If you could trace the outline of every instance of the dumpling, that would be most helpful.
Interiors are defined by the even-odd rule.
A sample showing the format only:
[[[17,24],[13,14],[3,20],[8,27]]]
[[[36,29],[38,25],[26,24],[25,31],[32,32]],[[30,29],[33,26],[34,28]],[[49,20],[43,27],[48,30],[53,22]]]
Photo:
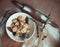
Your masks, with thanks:
[[[14,32],[17,32],[17,26],[16,26],[12,28],[13,33]]]

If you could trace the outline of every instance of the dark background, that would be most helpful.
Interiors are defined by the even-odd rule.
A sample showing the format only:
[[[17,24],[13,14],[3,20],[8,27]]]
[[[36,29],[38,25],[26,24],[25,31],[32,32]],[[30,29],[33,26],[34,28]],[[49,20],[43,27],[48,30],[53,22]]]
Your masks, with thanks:
[[[50,13],[51,10],[51,16],[50,16],[53,21],[55,21],[59,27],[59,30],[60,30],[60,0],[16,0],[22,3],[24,3],[29,5],[32,6],[33,8],[38,9],[43,12],[44,14],[48,15]],[[0,16],[3,16],[6,10],[11,9],[16,7],[11,3],[11,0],[0,0]],[[59,43],[57,43],[56,47],[59,47],[60,46],[60,42]],[[60,32],[60,31],[59,31]],[[54,42],[55,43],[55,42]],[[14,47],[15,47],[15,46]]]

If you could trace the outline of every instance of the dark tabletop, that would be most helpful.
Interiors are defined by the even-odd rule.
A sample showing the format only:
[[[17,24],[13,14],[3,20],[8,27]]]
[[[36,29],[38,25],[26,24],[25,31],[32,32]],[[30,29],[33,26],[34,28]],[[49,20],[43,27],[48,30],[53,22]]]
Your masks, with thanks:
[[[60,0],[16,0],[19,1],[19,2],[27,4],[33,7],[33,8],[38,9],[43,12],[44,14],[48,15],[50,13],[51,10],[51,16],[50,15],[51,19],[56,22],[57,25],[59,26],[59,30],[60,30]],[[2,39],[2,47],[21,47],[22,46],[22,43],[15,42],[13,41],[8,37],[8,35],[6,34],[6,32],[4,32],[4,34],[2,35],[2,37],[0,37]],[[6,10],[11,9],[16,7],[11,3],[11,0],[0,0],[0,16],[3,16]],[[55,47],[59,47],[60,42],[58,43],[58,46]],[[59,31],[60,32],[60,31]]]

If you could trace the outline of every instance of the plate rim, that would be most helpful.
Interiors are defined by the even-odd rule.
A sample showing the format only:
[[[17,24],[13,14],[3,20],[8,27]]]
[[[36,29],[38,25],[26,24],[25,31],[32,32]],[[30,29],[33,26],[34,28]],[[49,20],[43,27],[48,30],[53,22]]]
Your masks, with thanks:
[[[27,41],[31,39],[35,33],[36,29],[36,24],[33,20],[34,26],[34,31],[33,29],[34,33],[27,39]],[[9,35],[7,30],[7,26],[6,28],[7,24],[7,22],[6,22],[6,27],[5,25],[6,29],[6,30],[8,37],[14,41],[19,42],[24,42],[26,40],[22,40],[18,41],[12,39]],[[18,12],[13,14],[6,20],[8,21],[10,17],[14,15],[15,14],[19,13],[23,13],[29,15],[29,17],[32,17],[28,14],[23,12]]]

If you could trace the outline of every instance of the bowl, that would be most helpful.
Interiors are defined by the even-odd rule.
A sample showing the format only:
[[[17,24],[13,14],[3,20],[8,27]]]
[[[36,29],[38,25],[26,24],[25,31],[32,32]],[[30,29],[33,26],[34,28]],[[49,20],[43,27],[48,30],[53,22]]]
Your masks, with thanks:
[[[22,42],[30,40],[33,36],[36,30],[36,26],[35,22],[34,22],[30,19],[29,18],[29,23],[31,27],[29,35],[29,37],[24,39],[23,41],[20,37],[18,38],[15,37],[12,32],[7,29],[7,27],[8,27],[12,24],[12,20],[18,17],[19,16],[24,16],[24,17],[28,16],[30,18],[32,17],[28,14],[21,12],[17,12],[19,13],[12,14],[8,19],[6,23],[6,31],[8,36],[13,40],[17,42]]]

